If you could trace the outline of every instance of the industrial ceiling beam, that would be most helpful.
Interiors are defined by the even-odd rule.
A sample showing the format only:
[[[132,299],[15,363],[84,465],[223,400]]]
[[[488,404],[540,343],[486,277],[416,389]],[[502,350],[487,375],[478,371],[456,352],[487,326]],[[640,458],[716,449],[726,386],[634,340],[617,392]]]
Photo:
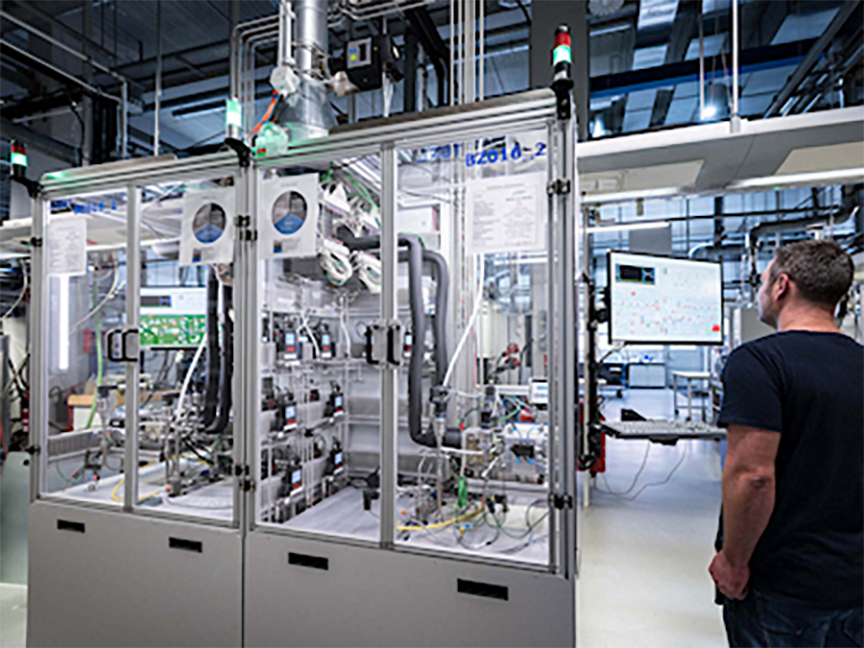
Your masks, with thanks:
[[[699,4],[696,0],[681,0],[678,5],[677,12],[670,31],[670,36],[665,57],[664,64],[683,62],[696,29]],[[649,125],[653,127],[663,126],[666,122],[668,111],[674,95],[674,89],[660,89],[656,94]]]
[[[81,32],[68,26],[43,9],[51,3],[16,0],[6,0],[3,4],[3,9],[21,19],[35,18],[49,25],[55,32],[59,31],[81,43],[90,56],[98,55],[106,61],[116,65],[116,58],[113,53],[105,49],[91,39],[84,37]]]
[[[853,0],[842,4],[834,18],[820,37],[810,48],[807,54],[784,86],[777,95],[764,114],[766,118],[780,113],[793,94],[822,54],[830,45],[837,34],[847,21],[856,11],[860,11],[862,0]]]
[[[699,60],[695,59],[656,67],[617,73],[591,79],[591,93],[616,93],[628,92],[649,87],[660,87],[674,85],[683,81],[698,78]],[[816,43],[815,39],[751,49],[741,51],[740,64],[742,68],[747,66],[773,63],[801,58],[801,50],[806,49]],[[724,70],[724,57],[718,56],[705,58],[705,69]],[[726,55],[726,66],[730,61]]]

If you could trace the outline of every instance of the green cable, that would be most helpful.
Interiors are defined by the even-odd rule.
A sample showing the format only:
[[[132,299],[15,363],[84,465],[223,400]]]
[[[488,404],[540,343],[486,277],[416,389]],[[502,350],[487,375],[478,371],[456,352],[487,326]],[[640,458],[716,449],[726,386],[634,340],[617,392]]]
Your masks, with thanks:
[[[457,509],[463,509],[467,506],[468,502],[468,489],[467,482],[464,476],[460,476],[459,478],[457,496]]]
[[[501,532],[512,539],[517,540],[523,540],[539,526],[542,521],[548,516],[548,509],[536,522],[527,529],[525,533],[520,536],[515,536],[509,533],[501,524],[498,520],[496,515],[492,514],[491,516]]]

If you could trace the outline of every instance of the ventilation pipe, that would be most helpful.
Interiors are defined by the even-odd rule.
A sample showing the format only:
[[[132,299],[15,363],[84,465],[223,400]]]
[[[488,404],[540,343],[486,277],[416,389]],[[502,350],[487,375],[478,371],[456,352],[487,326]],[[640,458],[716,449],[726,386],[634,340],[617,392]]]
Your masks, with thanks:
[[[329,103],[328,88],[324,81],[328,49],[327,2],[320,0],[294,0],[290,4],[294,14],[293,29],[293,49],[299,83],[297,90],[286,97],[274,121],[285,128],[291,142],[323,137],[335,123]],[[280,39],[280,51],[291,51],[292,34],[281,30]],[[290,25],[292,21],[283,21],[282,25]],[[283,4],[287,4],[287,0],[282,0]]]

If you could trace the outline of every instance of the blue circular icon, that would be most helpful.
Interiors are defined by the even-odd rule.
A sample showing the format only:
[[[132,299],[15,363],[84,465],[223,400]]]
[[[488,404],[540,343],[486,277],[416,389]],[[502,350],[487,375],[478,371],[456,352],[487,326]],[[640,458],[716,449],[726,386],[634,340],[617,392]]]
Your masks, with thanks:
[[[215,242],[221,237],[225,229],[227,220],[225,212],[222,207],[215,203],[208,203],[200,208],[196,213],[194,218],[192,227],[195,238],[201,243],[208,244]]]
[[[272,212],[272,221],[275,227],[281,234],[290,235],[296,233],[303,225],[306,221],[307,215],[307,204],[303,195],[295,191],[291,191],[281,194],[274,204]]]

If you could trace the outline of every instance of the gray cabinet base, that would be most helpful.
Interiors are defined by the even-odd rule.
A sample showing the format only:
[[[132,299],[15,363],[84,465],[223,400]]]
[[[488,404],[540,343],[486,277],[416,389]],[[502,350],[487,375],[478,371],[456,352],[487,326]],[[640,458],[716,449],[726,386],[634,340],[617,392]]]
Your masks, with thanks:
[[[240,646],[242,639],[242,542],[238,531],[36,501],[29,510],[29,549],[28,646]]]
[[[245,582],[245,645],[251,647],[280,646],[575,646],[575,608],[572,582],[544,573],[325,542],[318,542],[259,532],[247,534]]]

